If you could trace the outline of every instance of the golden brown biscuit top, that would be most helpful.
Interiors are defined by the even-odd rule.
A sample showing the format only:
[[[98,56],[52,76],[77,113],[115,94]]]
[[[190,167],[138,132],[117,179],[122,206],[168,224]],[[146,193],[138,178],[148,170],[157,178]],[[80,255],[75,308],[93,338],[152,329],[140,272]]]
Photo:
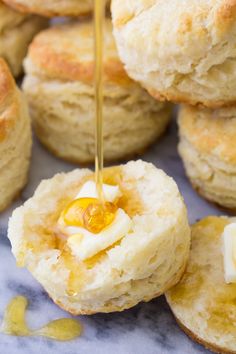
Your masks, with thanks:
[[[174,32],[177,42],[172,45],[187,43],[187,46],[191,46],[189,34],[195,38],[199,37],[202,42],[204,37],[207,43],[210,32],[213,41],[217,38],[222,37],[230,31],[233,26],[235,30],[236,8],[236,0],[193,0],[189,1],[185,0],[133,0],[129,1],[123,0],[113,0],[112,5],[112,11],[114,26],[120,28],[140,16],[150,18],[149,13],[156,14],[158,19],[155,32],[149,35],[156,37],[156,33],[161,36],[166,39],[168,36],[173,39],[172,36]],[[148,20],[146,26],[149,27]],[[164,44],[169,45],[168,41]]]
[[[32,13],[50,17],[57,16],[76,16],[86,14],[90,12],[93,6],[93,0],[35,0],[3,0],[6,4],[10,6],[23,13]]]
[[[9,69],[7,65],[4,60],[0,57],[0,144],[7,137],[11,130],[13,126],[16,119],[18,119],[19,111],[20,110],[19,105],[20,103],[18,97],[18,91],[15,82]]]
[[[40,33],[34,40],[30,46],[28,56],[32,62],[37,68],[37,72],[50,78],[55,79],[75,81],[81,81],[87,83],[93,82],[94,62],[94,39],[93,26],[91,22],[79,23],[56,26]],[[104,81],[111,81],[123,85],[133,82],[128,77],[118,56],[112,32],[112,27],[111,23],[108,19],[105,24],[104,55]]]
[[[185,106],[181,108],[179,119],[180,135],[188,140],[200,153],[213,155],[227,163],[236,164],[236,107],[221,109],[213,111],[206,109],[201,109],[189,106]]]
[[[0,0],[0,32],[2,32],[2,33],[9,28],[14,28],[26,18],[30,16],[28,15],[20,14],[8,7]]]

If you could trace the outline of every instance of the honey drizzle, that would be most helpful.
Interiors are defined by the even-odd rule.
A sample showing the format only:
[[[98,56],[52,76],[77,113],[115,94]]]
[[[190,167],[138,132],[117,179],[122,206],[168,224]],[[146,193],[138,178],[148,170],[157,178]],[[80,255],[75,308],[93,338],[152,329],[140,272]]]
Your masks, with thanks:
[[[94,47],[95,61],[95,103],[96,125],[96,144],[95,167],[95,178],[99,200],[104,204],[103,183],[103,168],[104,164],[103,149],[103,31],[105,15],[105,2],[100,0],[94,0],[94,31],[95,43]]]
[[[10,301],[5,311],[3,321],[0,332],[10,335],[25,336],[42,336],[53,339],[63,341],[71,340],[81,335],[82,328],[79,322],[70,318],[60,319],[50,322],[43,327],[37,330],[30,330],[27,325],[25,319],[25,314],[28,303],[28,299],[22,296],[17,296]],[[103,168],[104,164],[103,147],[103,29],[105,14],[105,5],[103,1],[99,0],[94,0],[94,16],[95,52],[95,103],[96,125],[96,143],[95,166],[95,178],[98,196],[100,201],[104,204],[103,183]]]
[[[43,327],[37,330],[31,330],[27,325],[25,319],[25,315],[28,302],[27,298],[21,296],[17,296],[11,300],[7,307],[5,311],[2,325],[0,331],[2,333],[15,336],[41,336],[60,341],[68,341],[80,336],[82,331],[82,327],[80,323],[74,319],[70,318],[64,318],[52,321],[47,324]]]

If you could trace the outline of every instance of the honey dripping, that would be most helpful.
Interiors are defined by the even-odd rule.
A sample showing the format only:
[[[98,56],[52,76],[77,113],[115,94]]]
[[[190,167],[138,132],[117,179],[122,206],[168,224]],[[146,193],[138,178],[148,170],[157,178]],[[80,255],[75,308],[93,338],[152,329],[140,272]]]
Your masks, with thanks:
[[[94,23],[95,45],[95,102],[96,124],[96,143],[95,166],[95,177],[98,199],[92,198],[83,198],[73,201],[63,213],[66,223],[78,226],[82,226],[94,233],[97,233],[110,224],[114,219],[117,208],[114,204],[105,201],[103,191],[103,97],[103,29],[105,14],[105,6],[104,1],[98,0],[94,0]],[[0,331],[8,335],[25,336],[42,336],[57,340],[64,341],[71,340],[81,335],[82,328],[79,322],[71,318],[60,319],[50,322],[43,327],[37,330],[32,330],[26,325],[25,316],[28,300],[22,296],[17,296],[9,303],[5,311],[2,325]]]
[[[114,219],[117,208],[115,205],[104,200],[103,185],[103,167],[104,163],[103,152],[103,39],[105,12],[105,2],[101,0],[94,0],[94,37],[95,39],[94,44],[95,68],[94,72],[95,96],[96,137],[95,160],[95,179],[98,199],[92,198],[83,198],[75,200],[68,206],[64,212],[64,222],[68,225],[82,227],[95,234],[99,233],[106,227],[111,224]]]
[[[112,203],[108,202],[103,203],[99,200],[95,198],[81,198],[75,200],[71,202],[63,212],[62,217],[65,223],[71,226],[82,227],[95,234],[101,232],[104,228],[112,223],[115,217],[115,214],[117,210],[117,206]]]
[[[19,336],[41,336],[60,341],[68,341],[76,338],[80,336],[82,331],[82,327],[80,323],[74,319],[68,318],[60,319],[52,321],[47,324],[43,327],[37,330],[32,330],[27,326],[25,318],[26,310],[28,304],[28,300],[22,296],[17,296],[11,300],[6,309],[4,315],[3,321],[0,332],[10,335]]]
[[[95,178],[98,196],[100,201],[104,204],[103,185],[103,166],[104,162],[103,155],[103,42],[105,11],[105,2],[102,0],[94,0],[94,39],[95,37],[94,45],[95,67],[95,103],[96,125],[96,144],[95,167]]]

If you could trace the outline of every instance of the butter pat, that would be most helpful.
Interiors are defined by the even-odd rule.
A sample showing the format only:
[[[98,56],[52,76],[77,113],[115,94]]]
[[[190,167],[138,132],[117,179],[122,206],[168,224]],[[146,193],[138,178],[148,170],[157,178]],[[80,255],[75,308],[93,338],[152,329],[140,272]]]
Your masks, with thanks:
[[[226,283],[236,283],[236,223],[231,223],[225,227],[222,237],[223,239],[223,248],[224,268],[224,275]]]
[[[73,255],[77,257],[82,261],[92,257],[111,246],[115,243],[123,238],[130,230],[132,225],[132,221],[126,212],[122,209],[117,209],[113,222],[99,233],[95,234],[82,227],[64,225],[63,230],[68,237],[67,243]],[[96,183],[92,181],[88,181],[81,188],[75,199],[86,198],[98,198]],[[104,198],[106,202],[113,202],[121,196],[119,186],[114,186],[103,184]]]
[[[83,185],[81,189],[77,195],[75,199],[86,198],[98,198],[97,190],[96,187],[96,183],[92,181],[88,181]],[[104,197],[105,201],[112,202],[113,202],[122,195],[120,191],[119,186],[115,186],[104,184],[103,185],[103,189]]]
[[[74,256],[78,257],[82,261],[92,257],[93,256],[112,245],[116,242],[123,238],[129,231],[131,227],[131,220],[127,214],[121,209],[118,209],[115,219],[111,225],[110,225],[101,232],[97,234],[92,233],[83,228],[77,227],[68,227],[67,230],[70,234],[75,234],[68,238],[68,244]]]

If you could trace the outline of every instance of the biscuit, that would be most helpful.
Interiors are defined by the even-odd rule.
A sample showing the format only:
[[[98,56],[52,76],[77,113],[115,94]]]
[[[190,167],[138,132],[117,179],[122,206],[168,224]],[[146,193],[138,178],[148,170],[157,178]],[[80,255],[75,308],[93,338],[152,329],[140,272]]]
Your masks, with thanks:
[[[48,21],[38,16],[23,15],[13,10],[5,5],[0,0],[0,57],[4,58],[7,62],[11,69],[14,76],[18,76],[22,70],[22,62],[26,54],[28,46],[35,34],[45,27]]]
[[[94,161],[95,139],[95,124],[93,74],[93,27],[91,22],[86,22],[82,24],[69,24],[49,29],[39,34],[31,44],[25,63],[26,76],[22,87],[28,98],[36,134],[44,145],[57,156],[76,163],[88,163]],[[156,101],[142,88],[128,77],[119,59],[112,34],[112,23],[107,19],[105,26],[104,81],[104,154],[107,161],[115,161],[138,153],[154,142],[164,132],[170,119],[170,106]]]
[[[235,104],[236,98],[236,51],[235,47],[236,41],[236,2],[232,0],[200,0],[185,1],[173,0],[133,0],[127,1],[113,0],[112,7],[114,30],[120,56],[130,76],[141,83],[152,95],[158,99],[190,104],[194,105],[199,104],[213,108]]]
[[[5,3],[17,10],[24,13],[31,13],[38,14],[44,16],[50,17],[59,16],[75,16],[86,15],[92,12],[93,8],[93,0],[59,0],[55,1],[41,0],[4,0]],[[111,0],[103,0],[107,3]]]
[[[235,218],[217,217],[208,217],[195,224],[192,228],[192,242],[189,262],[185,273],[180,282],[174,287],[167,292],[166,297],[173,313],[182,329],[193,339],[216,353],[236,353],[235,323],[236,319],[236,305],[235,301],[236,287],[235,283],[226,284],[224,278],[222,247],[221,235],[225,226],[231,222],[235,222]]]
[[[186,172],[194,188],[207,199],[227,208],[232,209],[236,209],[236,143],[235,139],[236,131],[236,107],[228,108],[211,111],[210,109],[199,109],[195,107],[187,106],[183,106],[180,111],[178,120],[180,141],[179,144],[179,153],[183,160]]]
[[[8,235],[12,245],[12,251],[19,265],[27,267],[33,275],[42,285],[46,290],[51,298],[61,307],[74,314],[91,314],[99,312],[107,312],[120,311],[131,307],[142,301],[148,301],[162,293],[178,282],[183,273],[188,259],[190,242],[190,232],[185,205],[175,182],[162,171],[156,168],[151,164],[140,160],[104,170],[104,183],[119,185],[122,195],[119,202],[122,208],[132,218],[132,225],[130,231],[118,244],[116,243],[88,260],[82,261],[72,257],[69,249],[59,243],[55,225],[62,211],[77,194],[82,184],[95,176],[89,169],[78,169],[71,172],[58,174],[51,179],[41,182],[33,197],[22,206],[14,211],[9,223]],[[68,291],[68,286],[72,291],[72,295]]]
[[[29,161],[31,152],[31,135],[30,120],[25,99],[17,87],[6,64],[2,58],[0,58],[0,172],[0,211],[6,208],[14,198],[15,198],[26,183],[29,165]]]

